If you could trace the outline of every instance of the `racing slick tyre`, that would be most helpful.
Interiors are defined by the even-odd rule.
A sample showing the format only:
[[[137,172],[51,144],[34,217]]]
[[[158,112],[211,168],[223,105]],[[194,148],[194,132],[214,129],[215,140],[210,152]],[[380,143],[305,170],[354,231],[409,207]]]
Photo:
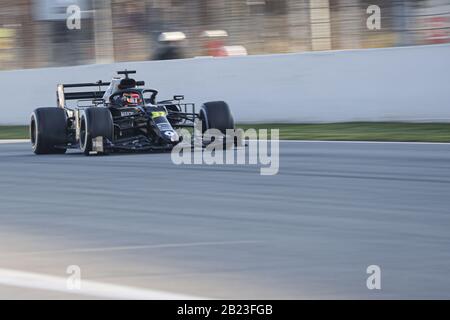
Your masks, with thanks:
[[[89,155],[94,150],[93,145],[93,139],[98,137],[102,137],[108,139],[112,142],[113,134],[113,121],[111,113],[109,109],[101,107],[92,107],[84,110],[84,111],[80,118],[80,149],[85,155]]]
[[[200,111],[199,115],[202,122],[202,133],[209,129],[213,128],[218,130],[225,134],[227,129],[234,129],[234,120],[231,113],[229,106],[225,102],[221,101],[217,101],[211,102],[204,103]]]
[[[216,101],[214,102],[210,102],[204,103],[199,112],[199,117],[202,122],[202,135],[209,129],[216,129],[224,134],[223,143],[224,148],[226,148],[236,144],[235,137],[226,137],[226,130],[229,129],[234,130],[234,120],[229,107],[225,102],[221,101]],[[213,143],[212,139],[210,143]]]
[[[50,107],[52,108],[38,108],[32,112],[30,124],[30,138],[32,145],[33,152],[36,154],[64,154],[68,148],[64,147],[67,145],[67,119],[65,110],[60,108]]]

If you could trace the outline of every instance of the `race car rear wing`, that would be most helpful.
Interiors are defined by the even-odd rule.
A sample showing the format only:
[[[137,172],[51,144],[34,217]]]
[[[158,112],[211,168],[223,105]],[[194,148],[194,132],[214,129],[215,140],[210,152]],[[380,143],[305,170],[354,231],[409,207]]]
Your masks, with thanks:
[[[80,100],[85,99],[89,100],[102,99],[105,93],[102,87],[106,87],[110,85],[110,82],[105,82],[99,81],[95,83],[86,83],[64,84],[59,84],[57,87],[57,103],[58,107],[65,108],[66,104],[66,100]],[[66,92],[65,89],[70,88],[81,88],[84,87],[98,87],[98,90],[94,91],[90,91]],[[135,84],[137,86],[144,86],[146,82],[142,81],[136,81]]]

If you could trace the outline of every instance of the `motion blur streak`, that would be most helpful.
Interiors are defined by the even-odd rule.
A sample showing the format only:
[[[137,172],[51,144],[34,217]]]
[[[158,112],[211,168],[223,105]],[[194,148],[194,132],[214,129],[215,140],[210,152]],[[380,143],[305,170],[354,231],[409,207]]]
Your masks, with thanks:
[[[185,295],[179,295],[165,292],[146,290],[103,283],[88,281],[82,281],[81,289],[73,290],[67,289],[67,279],[53,276],[18,271],[5,269],[0,269],[0,284],[9,286],[18,287],[38,289],[42,290],[59,291],[68,294],[74,294],[82,296],[90,296],[102,298],[119,299],[161,300],[193,300],[206,299],[197,297]]]
[[[27,143],[0,145],[0,268],[63,276],[68,265],[79,265],[84,280],[213,298],[450,298],[449,253],[450,237],[450,145],[442,144],[280,142],[280,170],[277,176],[259,176],[259,167],[244,165],[219,166],[197,165],[174,166],[170,160],[170,154],[142,154],[90,157],[75,153],[58,156],[33,156]],[[197,243],[201,242],[231,242],[226,245],[182,246],[128,250],[88,252],[90,248],[133,247],[154,244]],[[382,290],[368,290],[366,268],[371,265],[380,266]],[[42,293],[0,285],[0,297],[43,297]],[[28,252],[41,252],[37,255],[19,254]],[[85,248],[85,252],[70,252]]]
[[[195,247],[202,246],[212,246],[233,245],[255,243],[260,243],[260,241],[243,240],[245,241],[233,241],[211,242],[182,243],[176,243],[158,244],[150,245],[128,246],[109,247],[91,248],[76,248],[67,250],[55,251],[48,251],[26,252],[16,253],[16,255],[38,255],[47,254],[70,253],[97,252],[114,251],[142,250],[154,249],[169,248]]]

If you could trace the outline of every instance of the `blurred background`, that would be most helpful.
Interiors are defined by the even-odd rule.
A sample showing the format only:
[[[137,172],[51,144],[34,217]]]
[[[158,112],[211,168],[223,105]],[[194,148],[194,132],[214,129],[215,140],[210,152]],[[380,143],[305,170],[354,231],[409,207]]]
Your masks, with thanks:
[[[125,61],[139,61],[161,59],[187,58],[199,56],[220,56],[264,54],[343,49],[422,45],[450,42],[450,0],[374,0],[370,1],[354,0],[143,0],[139,1],[123,0],[0,0],[0,70],[62,66]],[[369,5],[378,5],[381,9],[381,30],[369,30],[365,24],[370,15],[366,11]],[[71,30],[67,28],[67,7],[74,4],[81,9],[80,29]]]

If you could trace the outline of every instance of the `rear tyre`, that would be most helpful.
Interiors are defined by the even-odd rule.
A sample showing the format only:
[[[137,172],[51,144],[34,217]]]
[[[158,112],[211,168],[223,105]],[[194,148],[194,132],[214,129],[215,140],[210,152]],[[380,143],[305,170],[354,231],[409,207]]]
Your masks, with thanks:
[[[108,108],[95,107],[85,109],[80,119],[80,149],[85,155],[89,155],[93,148],[92,140],[100,136],[109,140],[112,141],[113,137],[113,122],[111,113]]]
[[[63,154],[66,152],[67,138],[67,119],[65,110],[60,108],[39,108],[34,110],[31,116],[30,127],[30,138],[32,145],[33,152],[36,154]]]

